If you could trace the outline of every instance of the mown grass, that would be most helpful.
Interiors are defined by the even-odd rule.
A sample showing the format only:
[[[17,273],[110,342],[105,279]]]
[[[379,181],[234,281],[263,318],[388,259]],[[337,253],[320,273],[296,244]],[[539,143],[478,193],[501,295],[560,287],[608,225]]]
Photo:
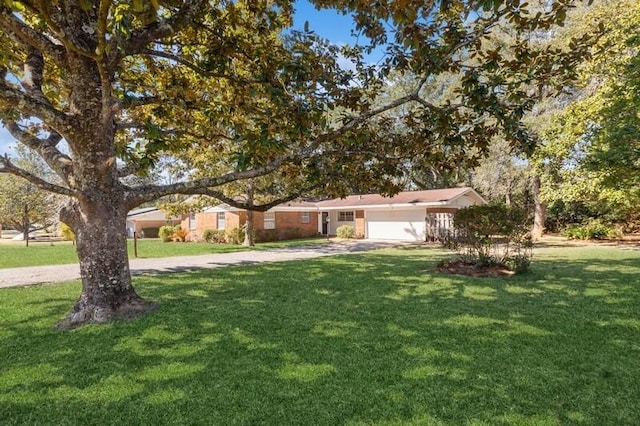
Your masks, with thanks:
[[[134,281],[141,295],[160,302],[160,309],[137,320],[56,333],[52,328],[79,294],[77,283],[0,290],[0,418],[3,424],[200,425],[222,424],[405,425],[637,425],[640,401],[640,252],[606,248],[553,248],[540,252],[530,273],[518,277],[487,279],[444,275],[433,271],[443,252],[433,249],[396,249],[312,260],[219,269],[169,275],[136,277]]]
[[[320,244],[324,243],[327,239],[317,238],[261,243],[249,248],[240,245],[226,244],[192,243],[165,243],[158,239],[138,239],[138,258],[155,258],[181,256],[211,254],[253,250],[261,250],[274,248]],[[0,247],[0,268],[67,264],[78,263],[78,258],[74,246],[69,242],[56,242],[52,245],[48,242],[31,242],[28,248],[22,242],[1,242]],[[129,259],[134,259],[134,240],[128,240]]]

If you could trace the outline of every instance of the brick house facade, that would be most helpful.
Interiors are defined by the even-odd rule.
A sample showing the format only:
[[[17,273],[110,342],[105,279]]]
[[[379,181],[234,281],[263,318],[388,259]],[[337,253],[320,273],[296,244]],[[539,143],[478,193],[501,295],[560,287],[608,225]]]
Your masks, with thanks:
[[[268,212],[253,212],[253,222],[256,241],[268,241],[312,237],[318,235],[318,214],[316,210],[293,211],[280,211],[276,210]],[[213,208],[202,212],[189,215],[184,218],[181,223],[181,228],[189,230],[188,239],[192,241],[202,241],[206,230],[223,230],[230,233],[243,229],[247,220],[247,212],[240,210],[217,211],[220,208]]]
[[[402,192],[391,197],[386,197],[379,194],[354,195],[339,199],[330,199],[314,202],[294,201],[279,205],[266,212],[253,212],[253,223],[256,242],[301,238],[323,235],[329,236],[336,235],[338,227],[345,225],[353,227],[356,238],[405,240],[410,241],[423,241],[436,238],[451,231],[453,226],[453,218],[456,210],[475,204],[486,204],[485,200],[470,187],[458,187],[432,190]],[[179,221],[181,228],[188,231],[188,241],[202,241],[206,231],[224,230],[226,236],[230,236],[236,241],[241,238],[240,233],[247,221],[247,211],[224,204],[220,204],[200,212],[182,216]],[[127,222],[133,232],[138,218],[153,219],[164,219],[164,215],[158,217],[152,216],[160,213],[132,212]]]

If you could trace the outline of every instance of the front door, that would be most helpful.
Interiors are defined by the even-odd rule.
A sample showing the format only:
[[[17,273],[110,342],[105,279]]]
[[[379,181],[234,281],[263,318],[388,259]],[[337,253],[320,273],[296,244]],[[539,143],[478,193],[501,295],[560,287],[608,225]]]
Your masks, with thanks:
[[[322,235],[328,235],[328,231],[329,213],[327,212],[322,212]]]

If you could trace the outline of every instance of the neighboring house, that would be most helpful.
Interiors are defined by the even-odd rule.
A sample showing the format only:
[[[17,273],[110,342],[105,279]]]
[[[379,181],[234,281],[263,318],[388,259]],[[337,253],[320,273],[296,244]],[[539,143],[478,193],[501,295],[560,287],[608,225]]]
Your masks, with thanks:
[[[154,207],[149,207],[147,208],[142,208],[130,211],[127,216],[126,227],[128,237],[132,238],[135,232],[137,237],[157,237],[157,231],[161,226],[170,225],[174,225],[180,223],[181,218],[175,217],[167,217],[167,214],[163,211]],[[144,230],[147,229],[147,233],[152,235],[144,235]]]
[[[356,195],[340,199],[335,199],[316,202],[291,202],[280,205],[264,213],[254,212],[254,227],[258,241],[298,238],[319,235],[335,235],[338,227],[342,225],[352,225],[358,238],[418,241],[439,237],[449,232],[452,228],[453,215],[457,209],[476,204],[486,204],[485,200],[470,187],[403,192],[391,197],[384,197],[378,194]],[[198,213],[191,214],[182,221],[182,227],[190,231],[189,238],[195,240],[201,239],[206,229],[230,231],[241,229],[246,222],[247,211],[221,204]]]

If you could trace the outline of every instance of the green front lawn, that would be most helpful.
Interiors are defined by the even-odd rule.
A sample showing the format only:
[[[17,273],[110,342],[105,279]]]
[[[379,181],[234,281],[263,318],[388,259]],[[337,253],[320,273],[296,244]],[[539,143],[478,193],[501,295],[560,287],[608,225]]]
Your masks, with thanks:
[[[548,248],[536,257],[532,272],[519,277],[488,279],[444,275],[433,271],[443,252],[433,249],[398,249],[312,260],[227,268],[169,275],[134,277],[140,294],[161,303],[160,309],[138,320],[57,333],[52,327],[79,294],[79,283],[0,290],[0,417],[2,424],[201,425],[263,424],[268,425],[561,425],[638,425],[640,382],[640,252],[608,248]]]
[[[173,242],[165,243],[158,239],[138,239],[138,258],[154,258],[222,253],[251,250],[261,250],[273,248],[321,244],[327,241],[322,238],[307,239],[284,241],[268,243],[261,243],[249,248],[240,245],[224,244],[192,243],[179,243]],[[25,246],[23,242],[1,242],[0,247],[0,268],[65,264],[78,263],[75,247],[69,242],[56,242],[52,245],[48,242],[30,242],[29,248]],[[128,240],[129,254],[130,259],[134,259],[134,240]]]

